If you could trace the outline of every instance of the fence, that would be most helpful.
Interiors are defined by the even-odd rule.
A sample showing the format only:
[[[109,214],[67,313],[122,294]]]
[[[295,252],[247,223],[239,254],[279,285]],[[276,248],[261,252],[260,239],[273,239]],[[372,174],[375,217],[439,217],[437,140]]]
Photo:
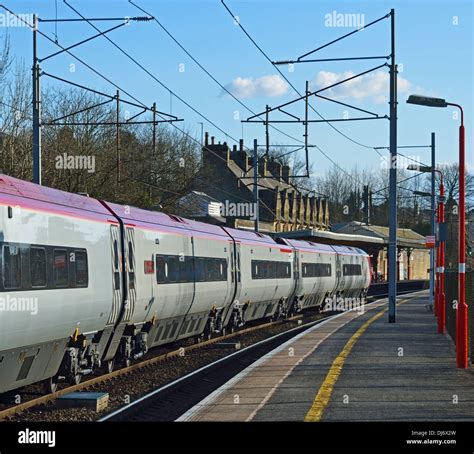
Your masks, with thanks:
[[[455,271],[445,271],[445,278],[446,310],[446,330],[455,343],[456,340],[456,313],[455,304],[458,300],[458,273]],[[469,344],[470,355],[471,363],[474,362],[474,278],[474,271],[468,271],[466,274],[466,302],[468,306],[468,322]]]

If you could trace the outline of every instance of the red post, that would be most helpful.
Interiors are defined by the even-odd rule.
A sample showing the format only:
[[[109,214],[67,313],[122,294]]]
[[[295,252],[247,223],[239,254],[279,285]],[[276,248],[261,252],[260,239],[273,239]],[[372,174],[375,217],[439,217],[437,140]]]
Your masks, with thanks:
[[[445,246],[444,241],[439,241],[439,263],[438,274],[439,278],[438,287],[438,333],[443,334],[445,330],[445,303],[444,280],[444,252]],[[440,197],[438,206],[439,224],[441,226],[444,222],[444,191],[443,176],[441,172]]]
[[[465,135],[463,117],[463,111],[461,106],[455,105],[461,109],[461,125],[459,129],[459,219],[459,242],[458,301],[456,317],[456,342],[457,364],[458,368],[468,368],[468,308],[465,299]]]
[[[440,300],[439,302],[440,272],[439,273],[440,265],[440,243],[438,237],[438,243],[436,247],[436,254],[435,277],[435,287],[434,304],[434,308],[435,316],[439,318]],[[439,229],[440,221],[440,202],[438,202],[436,216],[436,220]]]

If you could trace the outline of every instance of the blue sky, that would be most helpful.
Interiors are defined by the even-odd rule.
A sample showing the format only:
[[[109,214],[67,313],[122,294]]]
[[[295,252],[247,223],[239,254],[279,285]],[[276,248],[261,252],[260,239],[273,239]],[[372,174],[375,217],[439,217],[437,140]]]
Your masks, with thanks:
[[[396,61],[403,66],[399,82],[399,110],[398,137],[399,145],[429,144],[431,130],[437,134],[437,158],[440,163],[457,161],[458,120],[453,117],[453,109],[431,109],[407,105],[405,101],[409,93],[421,93],[444,98],[464,105],[466,118],[468,167],[474,171],[472,147],[473,113],[473,5],[471,1],[412,0],[355,2],[351,1],[269,0],[225,0],[228,6],[259,45],[274,60],[293,59],[304,53],[353,30],[353,27],[328,26],[328,14],[360,14],[366,24],[395,8],[396,14]],[[295,98],[297,94],[279,78],[275,69],[258,51],[239,28],[218,0],[186,0],[164,1],[136,0],[137,4],[150,11],[212,75],[231,90],[254,111],[262,112],[266,105],[275,106]],[[254,138],[264,143],[263,125],[243,124],[239,121],[251,115],[198,68],[154,22],[130,24],[108,35],[141,63],[166,85],[235,139],[243,137],[249,147]],[[220,141],[227,140],[224,135],[175,98],[170,102],[170,94],[124,56],[102,37],[73,50],[81,58],[148,106],[157,101],[158,109],[186,119],[179,125],[200,136],[201,125]],[[380,167],[381,159],[375,152],[352,143],[325,124],[310,125],[309,138],[343,167]],[[381,55],[390,54],[390,22],[389,18],[317,53],[317,58]],[[280,67],[294,85],[302,92],[307,79],[314,88],[333,80],[377,66],[382,60],[296,64],[291,74],[286,66]],[[329,94],[340,100],[383,115],[388,114],[387,83],[388,67],[380,72]],[[42,67],[45,71],[111,94],[116,90],[66,54],[46,61]],[[388,120],[333,123],[344,133],[360,143],[371,146],[388,146]],[[70,4],[89,17],[143,15],[125,0],[70,0]],[[8,0],[3,3],[17,13],[36,13],[43,18],[55,18],[55,0]],[[8,28],[15,57],[29,66],[32,58],[31,33],[27,28]],[[65,47],[96,33],[88,24],[62,23],[57,26],[58,41]],[[313,104],[325,118],[341,118],[346,108],[318,99]],[[315,173],[319,174],[333,165],[313,148],[309,155]],[[276,126],[294,137],[302,140],[303,126],[286,124]],[[57,0],[58,17],[77,17],[61,0]],[[429,150],[401,150],[426,163],[429,159]],[[58,49],[40,37],[39,54],[44,56]],[[271,129],[271,143],[296,143]],[[287,110],[300,117],[304,115],[304,105],[300,103]],[[55,25],[43,23],[40,29],[53,37]],[[96,23],[102,30],[111,27],[113,23]],[[56,83],[44,77],[43,86],[52,86]],[[348,110],[350,118],[359,113]],[[75,73],[69,70],[75,62]],[[274,119],[284,118],[275,113]]]

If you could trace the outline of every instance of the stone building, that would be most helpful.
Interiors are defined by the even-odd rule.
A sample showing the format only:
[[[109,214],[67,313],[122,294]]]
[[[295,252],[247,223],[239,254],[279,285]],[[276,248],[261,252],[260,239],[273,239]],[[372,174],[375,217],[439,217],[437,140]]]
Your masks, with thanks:
[[[206,133],[204,145],[202,149],[202,167],[198,174],[194,192],[221,203],[221,216],[228,226],[244,229],[254,229],[256,211],[254,201],[254,176],[253,157],[244,148],[243,140],[240,140],[239,147],[235,146],[231,149],[226,143],[215,143],[215,139]],[[259,230],[268,233],[293,231],[307,229],[329,230],[329,207],[326,199],[300,191],[291,181],[291,168],[272,159],[263,158],[259,159],[258,168],[259,210]],[[202,213],[202,218],[216,217],[209,213]],[[200,217],[194,213],[192,217],[196,219]]]

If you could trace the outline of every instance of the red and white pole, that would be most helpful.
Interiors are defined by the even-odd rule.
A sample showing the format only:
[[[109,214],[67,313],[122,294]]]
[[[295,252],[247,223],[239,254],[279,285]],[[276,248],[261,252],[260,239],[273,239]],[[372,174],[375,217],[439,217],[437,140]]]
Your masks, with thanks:
[[[438,238],[435,238],[435,242],[437,240],[436,252],[435,279],[435,315],[439,320],[440,302],[440,243],[439,238],[440,216],[440,201],[438,201],[436,215],[436,222],[438,226]]]
[[[438,273],[439,277],[438,288],[438,332],[443,334],[445,330],[445,319],[446,311],[445,302],[444,279],[444,267],[445,265],[444,260],[445,246],[445,242],[440,240],[439,245],[439,264]],[[438,206],[439,226],[444,225],[444,190],[443,175],[444,174],[440,173],[441,178],[440,189],[440,198]]]
[[[461,112],[461,125],[459,129],[459,201],[458,205],[459,209],[459,259],[458,282],[458,302],[456,314],[456,346],[457,368],[468,368],[468,308],[465,297],[465,132],[464,125],[463,110],[461,106],[456,104],[446,103],[459,108]]]

